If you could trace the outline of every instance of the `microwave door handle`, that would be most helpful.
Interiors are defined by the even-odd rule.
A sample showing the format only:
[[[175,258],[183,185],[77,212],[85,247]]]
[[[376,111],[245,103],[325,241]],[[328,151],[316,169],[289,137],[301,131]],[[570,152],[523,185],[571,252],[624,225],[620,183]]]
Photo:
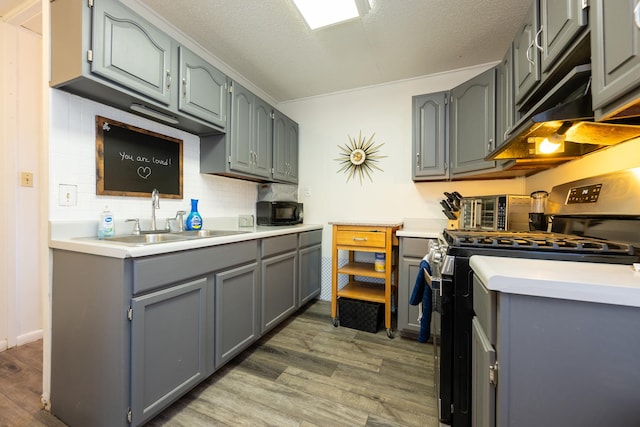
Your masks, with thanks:
[[[477,228],[481,226],[482,210],[482,202],[478,200],[474,202],[474,211],[473,226]]]

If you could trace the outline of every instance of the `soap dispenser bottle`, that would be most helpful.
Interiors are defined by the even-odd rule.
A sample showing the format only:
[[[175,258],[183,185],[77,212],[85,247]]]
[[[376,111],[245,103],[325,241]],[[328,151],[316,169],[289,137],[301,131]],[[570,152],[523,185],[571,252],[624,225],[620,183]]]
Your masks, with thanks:
[[[104,210],[101,215],[101,219],[98,228],[98,238],[104,238],[113,237],[115,234],[115,227],[113,217],[113,215],[107,206],[105,206]]]
[[[186,222],[186,230],[198,230],[202,229],[202,222],[203,224],[202,218],[198,211],[198,199],[191,199],[191,211],[187,217]]]

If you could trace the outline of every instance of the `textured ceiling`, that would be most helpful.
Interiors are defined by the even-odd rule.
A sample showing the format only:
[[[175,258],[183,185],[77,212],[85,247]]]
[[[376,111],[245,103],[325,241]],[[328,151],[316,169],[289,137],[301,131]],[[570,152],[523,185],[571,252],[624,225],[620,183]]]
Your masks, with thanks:
[[[170,22],[232,68],[278,101],[284,101],[416,77],[501,60],[532,0],[372,0],[372,10],[363,18],[339,25],[313,31],[309,30],[291,0],[138,0]]]

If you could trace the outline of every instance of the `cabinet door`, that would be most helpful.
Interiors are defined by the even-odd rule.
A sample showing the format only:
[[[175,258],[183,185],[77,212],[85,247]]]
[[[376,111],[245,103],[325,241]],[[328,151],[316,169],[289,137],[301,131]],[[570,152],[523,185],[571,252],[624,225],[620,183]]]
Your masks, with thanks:
[[[420,330],[420,324],[417,319],[420,313],[418,305],[410,305],[409,300],[415,284],[415,280],[419,272],[420,259],[412,258],[402,257],[400,267],[401,268],[398,295],[398,330],[411,332],[419,334]]]
[[[501,63],[496,68],[497,71],[496,76],[496,148],[504,143],[507,138],[508,133],[514,122],[515,111],[514,104],[513,67],[513,50],[511,45]]]
[[[321,245],[316,245],[299,250],[299,278],[298,282],[299,298],[298,307],[300,307],[319,295],[321,291]]]
[[[253,157],[253,162],[252,173],[259,176],[267,178],[271,178],[272,172],[272,164],[273,130],[272,107],[267,103],[256,97],[255,105],[254,124]]]
[[[272,328],[282,321],[296,310],[297,296],[297,283],[296,278],[297,252],[290,252],[262,260],[261,276],[262,285],[261,289],[262,293],[262,333]]]
[[[583,0],[541,0],[540,9],[541,21],[540,34],[536,41],[538,46],[542,46],[541,67],[542,72],[548,72],[553,65],[555,61],[566,49],[571,42],[584,28],[587,23],[586,5],[583,9]]]
[[[496,427],[496,390],[494,385],[490,380],[490,366],[495,365],[496,357],[495,351],[490,342],[477,317],[474,317],[472,321],[472,334],[471,338],[472,352],[472,425],[478,427]]]
[[[179,46],[180,76],[180,93],[178,105],[179,109],[201,119],[215,124],[224,130],[226,126],[227,116],[227,96],[228,88],[226,75],[183,46]]]
[[[522,24],[517,32],[513,43],[514,67],[514,95],[516,104],[519,105],[540,80],[541,76],[540,69],[540,52],[535,45],[535,39],[539,26],[539,17],[538,0],[533,0],[530,8]]]
[[[215,368],[217,369],[255,341],[258,336],[258,322],[257,311],[258,295],[257,262],[215,274]]]
[[[593,76],[593,84],[592,97],[594,110],[604,107],[640,85],[640,11],[639,0],[596,0],[591,2],[591,45]]]
[[[157,29],[125,7],[120,2],[99,0],[94,2],[93,29],[93,60],[91,66],[91,71],[126,87],[167,105],[171,104],[172,94],[171,88],[173,71],[172,58],[172,41],[170,37]]]
[[[131,399],[132,425],[139,425],[153,416],[206,377],[206,349],[207,329],[206,320],[207,278],[200,278],[189,282],[133,299],[132,304],[131,357]],[[108,333],[108,331],[96,331],[96,333]]]
[[[447,107],[449,92],[436,93],[414,96],[412,100],[413,120],[413,128],[412,145],[413,149],[412,170],[413,180],[432,180],[448,178],[448,168],[447,137],[446,133],[447,125]]]
[[[449,127],[451,170],[451,175],[474,171],[495,168],[495,161],[485,161],[484,158],[495,148],[495,69],[492,68],[472,79],[455,88],[451,92],[451,101],[449,107]]]
[[[254,139],[254,132],[255,96],[249,91],[237,83],[234,83],[232,92],[231,113],[231,127],[229,134],[230,169],[238,172],[251,173],[253,169],[254,157],[253,141]]]
[[[293,183],[297,183],[298,179],[298,125],[292,120],[288,118],[278,111],[274,111],[273,144],[273,178],[276,180]]]

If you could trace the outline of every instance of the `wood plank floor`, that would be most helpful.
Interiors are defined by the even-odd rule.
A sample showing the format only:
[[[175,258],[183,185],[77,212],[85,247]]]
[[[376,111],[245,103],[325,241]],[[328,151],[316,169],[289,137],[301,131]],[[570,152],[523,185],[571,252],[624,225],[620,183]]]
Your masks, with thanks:
[[[384,330],[374,334],[342,327],[334,328],[330,320],[330,302],[316,301],[301,310],[148,423],[149,426],[361,426],[438,426],[433,383],[433,352],[431,345],[399,337],[389,339]],[[24,346],[0,354],[0,426],[29,426],[33,425],[64,426],[54,417],[39,409],[41,366],[38,358],[42,350],[41,345],[28,350],[29,356],[9,359],[10,353],[22,352]],[[18,366],[30,366],[34,368],[29,374],[39,381],[11,378],[11,364]],[[9,386],[22,389],[14,400],[4,389]],[[25,400],[33,401],[33,405],[24,405]],[[6,417],[7,413],[12,415],[16,422]]]

